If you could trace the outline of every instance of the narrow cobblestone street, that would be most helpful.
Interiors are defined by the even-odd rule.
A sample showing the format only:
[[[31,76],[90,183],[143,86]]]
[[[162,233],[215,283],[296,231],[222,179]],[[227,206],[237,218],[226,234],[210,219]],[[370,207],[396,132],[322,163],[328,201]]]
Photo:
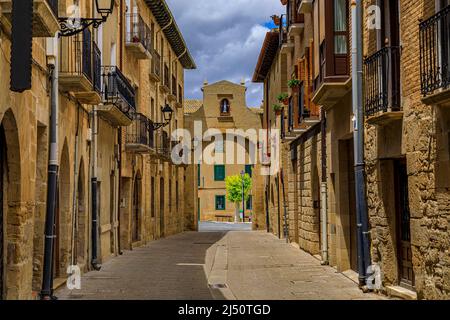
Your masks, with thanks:
[[[82,290],[70,291],[65,287],[55,292],[59,299],[248,299],[381,299],[384,297],[373,294],[363,294],[351,280],[327,266],[321,266],[318,260],[270,234],[248,231],[250,225],[216,224],[203,224],[200,229],[204,232],[188,232],[153,242],[142,248],[126,252],[121,256],[113,259],[104,264],[101,271],[87,273],[82,278]],[[231,227],[233,231],[224,231]]]

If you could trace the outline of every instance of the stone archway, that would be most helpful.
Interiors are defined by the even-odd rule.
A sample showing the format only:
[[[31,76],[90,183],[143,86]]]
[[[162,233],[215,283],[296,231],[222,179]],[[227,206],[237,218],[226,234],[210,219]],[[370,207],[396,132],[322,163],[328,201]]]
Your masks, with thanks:
[[[10,223],[18,216],[21,209],[21,179],[20,156],[20,150],[17,124],[13,113],[10,109],[6,111],[0,125],[0,300],[4,298],[8,298],[8,288],[12,287],[21,288],[23,284],[13,278],[9,279],[6,272],[10,267],[17,268],[24,268],[27,256],[18,256],[19,252],[24,252],[26,247],[22,238],[24,223],[16,224]],[[13,250],[8,253],[8,248],[15,248],[21,250]],[[20,291],[15,294],[20,296]],[[7,262],[6,256],[10,256]],[[6,264],[10,261],[10,265]]]
[[[81,158],[79,169],[76,198],[76,208],[74,240],[74,252],[75,264],[81,266],[85,266],[86,253],[87,253],[85,241],[86,237],[86,227],[87,225],[85,189],[85,173],[84,162]]]
[[[64,269],[69,265],[71,254],[71,230],[70,207],[71,202],[70,183],[70,167],[69,154],[67,140],[65,140],[62,150],[61,155],[60,167],[57,188],[58,192],[55,229],[54,264],[54,276],[57,278],[65,275],[66,270]]]
[[[141,190],[141,185],[142,179],[140,173],[138,172],[135,177],[134,181],[133,190],[132,201],[133,199],[132,206],[132,242],[136,242],[141,240],[141,206],[142,201]]]

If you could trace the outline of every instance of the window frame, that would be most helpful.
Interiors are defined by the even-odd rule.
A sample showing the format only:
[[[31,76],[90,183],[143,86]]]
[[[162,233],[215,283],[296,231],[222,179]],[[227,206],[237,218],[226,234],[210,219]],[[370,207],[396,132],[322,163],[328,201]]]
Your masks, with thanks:
[[[226,196],[224,195],[215,195],[215,210],[218,211],[225,211],[226,209]],[[223,199],[223,208],[218,208],[218,199],[220,199],[218,198]]]
[[[214,181],[225,181],[226,174],[226,170],[225,165],[214,165]],[[219,177],[218,178],[217,169],[218,169],[221,168],[223,169],[223,178]]]
[[[231,104],[229,99],[225,98],[224,98],[222,99],[221,100],[219,106],[220,115],[222,116],[226,116],[230,115],[231,111]],[[227,112],[223,112],[223,103],[226,101],[228,104],[228,110]]]

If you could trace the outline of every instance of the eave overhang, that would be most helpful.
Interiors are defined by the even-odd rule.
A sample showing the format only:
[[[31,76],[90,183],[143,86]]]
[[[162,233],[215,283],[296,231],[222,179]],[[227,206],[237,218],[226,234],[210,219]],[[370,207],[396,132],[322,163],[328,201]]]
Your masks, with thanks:
[[[255,69],[252,81],[255,82],[264,82],[265,78],[269,72],[273,62],[279,49],[279,31],[271,31],[267,32]]]
[[[162,29],[176,55],[178,56],[181,63],[185,69],[195,69],[197,68],[193,58],[190,53],[181,32],[176,23],[175,19],[172,14],[165,0],[144,0],[152,12],[156,20]]]

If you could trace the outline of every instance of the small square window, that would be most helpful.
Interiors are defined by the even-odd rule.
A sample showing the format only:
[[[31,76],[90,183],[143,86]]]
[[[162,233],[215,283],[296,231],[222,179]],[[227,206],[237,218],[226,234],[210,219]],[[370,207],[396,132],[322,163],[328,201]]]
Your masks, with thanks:
[[[216,195],[215,198],[215,209],[218,210],[225,210],[226,206],[226,200],[224,195]]]
[[[225,165],[215,165],[214,168],[214,180],[217,181],[224,181],[225,179]]]

